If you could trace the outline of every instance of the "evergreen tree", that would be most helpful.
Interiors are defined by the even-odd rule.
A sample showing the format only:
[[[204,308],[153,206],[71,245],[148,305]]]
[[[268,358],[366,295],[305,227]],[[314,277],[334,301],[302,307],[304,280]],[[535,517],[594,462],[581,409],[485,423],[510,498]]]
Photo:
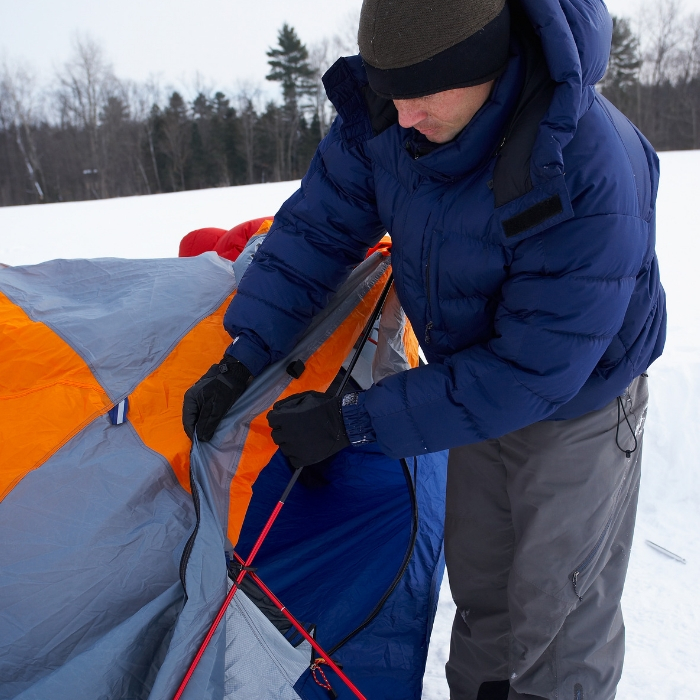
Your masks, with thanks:
[[[192,125],[190,186],[197,189],[213,187],[226,182],[227,178],[221,162],[219,145],[213,130],[213,124],[214,106],[207,96],[200,92],[192,102],[192,113],[193,121]]]
[[[277,148],[275,163],[274,179],[286,180],[299,177],[309,164],[307,160],[302,167],[299,161],[299,147],[302,140],[301,130],[304,109],[312,105],[300,105],[300,99],[311,95],[315,88],[316,71],[310,66],[308,51],[297,35],[294,29],[285,23],[278,34],[278,48],[270,48],[267,53],[271,71],[265,78],[281,83],[284,101],[283,109],[267,122],[273,129],[270,135]]]
[[[610,57],[607,70],[602,82],[603,91],[614,90],[627,90],[637,83],[639,71],[642,63],[639,52],[639,41],[633,33],[628,19],[613,16],[613,30]]]
[[[221,159],[222,168],[225,175],[225,184],[230,185],[246,184],[246,164],[244,154],[244,148],[241,124],[241,120],[236,111],[222,92],[218,92],[214,94],[213,105],[212,128],[213,139]]]
[[[265,79],[281,83],[285,106],[296,105],[299,99],[308,94],[313,90],[316,73],[310,66],[308,50],[298,37],[294,29],[285,23],[278,33],[278,48],[270,48],[267,52],[268,60],[271,70]]]

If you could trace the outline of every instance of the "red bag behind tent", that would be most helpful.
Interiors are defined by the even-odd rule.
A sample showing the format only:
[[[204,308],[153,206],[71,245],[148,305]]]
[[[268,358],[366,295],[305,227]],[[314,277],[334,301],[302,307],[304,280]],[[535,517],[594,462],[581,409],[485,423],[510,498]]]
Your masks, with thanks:
[[[242,251],[246,244],[254,235],[266,233],[272,224],[273,216],[250,220],[240,224],[227,231],[217,228],[204,228],[191,231],[181,240],[179,248],[179,257],[193,257],[209,251],[214,251],[223,258],[234,261]]]

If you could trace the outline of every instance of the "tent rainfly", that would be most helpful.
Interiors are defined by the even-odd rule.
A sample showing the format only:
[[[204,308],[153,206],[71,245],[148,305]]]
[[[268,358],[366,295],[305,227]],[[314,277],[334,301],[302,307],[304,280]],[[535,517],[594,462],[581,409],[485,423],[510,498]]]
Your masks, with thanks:
[[[190,444],[179,423],[183,394],[230,342],[221,319],[253,250],[233,263],[210,253],[188,258],[151,260],[57,260],[34,266],[0,268],[0,607],[0,699],[33,700],[119,699],[172,700],[236,575],[290,479],[289,465],[272,442],[264,415],[276,400],[303,390],[327,390],[346,363],[390,275],[390,258],[380,250],[354,271],[287,358],[266,369],[231,410],[211,442]],[[444,453],[396,461],[370,447],[347,449],[301,476],[255,559],[255,574],[339,666],[367,700],[418,700],[443,569],[442,539],[446,461]],[[182,693],[184,700],[321,700],[357,697],[319,656],[250,576],[245,577]],[[375,335],[378,346],[369,343],[353,377],[360,384],[415,363],[415,346],[395,296],[390,294]]]

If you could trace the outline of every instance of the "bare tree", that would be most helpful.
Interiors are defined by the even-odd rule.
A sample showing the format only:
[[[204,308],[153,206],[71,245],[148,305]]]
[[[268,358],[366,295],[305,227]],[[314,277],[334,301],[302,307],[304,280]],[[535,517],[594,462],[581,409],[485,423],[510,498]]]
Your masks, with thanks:
[[[144,137],[149,148],[149,154],[154,172],[154,178],[158,192],[162,191],[155,155],[154,135],[150,118],[150,111],[152,106],[160,101],[160,89],[155,79],[151,78],[145,83],[128,82],[123,84],[129,106],[132,120],[141,127],[133,132],[131,145],[134,159],[140,175],[143,180],[146,193],[151,194],[152,190],[142,156],[140,137]]]
[[[138,85],[128,81],[119,84],[119,89],[107,97],[99,115],[99,127],[98,131],[101,165],[106,196],[121,196],[147,193],[151,191],[142,156],[143,121],[146,117],[147,108]]]
[[[41,183],[43,176],[32,131],[34,125],[37,106],[37,94],[35,77],[30,68],[24,65],[16,65],[12,68],[4,62],[0,75],[0,122],[4,129],[10,128],[14,130],[16,143],[22,155],[28,176],[36,193],[37,201],[43,201],[45,197],[44,190]]]
[[[673,81],[678,67],[678,50],[683,41],[684,35],[681,10],[681,0],[655,0],[655,2],[642,5],[640,12],[639,31],[644,61],[642,76],[642,81],[657,86],[665,81]]]
[[[339,56],[356,55],[359,51],[357,38],[360,16],[360,9],[359,7],[354,10],[348,11],[344,17],[338,31],[333,35],[332,42],[333,51]]]
[[[161,193],[163,190],[156,157],[155,138],[155,123],[154,112],[158,111],[157,105],[161,104],[162,96],[162,91],[158,79],[152,75],[144,84],[139,87],[139,92],[136,102],[138,105],[139,114],[143,115],[142,120],[143,128],[147,141],[157,192]]]
[[[357,37],[359,22],[359,9],[347,12],[342,21],[339,31],[329,38],[324,39],[312,45],[309,51],[309,62],[316,74],[315,87],[311,95],[313,106],[320,125],[320,138],[325,137],[336,114],[334,107],[327,98],[322,81],[322,77],[330,67],[342,56],[354,55],[358,52]]]
[[[243,142],[243,150],[246,167],[246,183],[251,184],[255,182],[254,164],[255,160],[255,128],[257,120],[257,114],[259,110],[260,90],[244,83],[239,86],[238,94],[236,98],[237,111],[240,119]]]
[[[684,30],[683,50],[679,52],[678,67],[678,74],[676,80],[676,95],[678,103],[678,111],[677,128],[691,148],[700,148],[700,15],[694,14],[687,17],[683,22]]]
[[[339,54],[334,48],[334,42],[329,39],[325,39],[311,46],[309,53],[309,63],[315,72],[314,88],[310,95],[314,111],[318,119],[320,132],[320,138],[324,138],[335,115],[335,110],[327,98],[322,80],[323,76],[328,69],[337,59]]]
[[[117,81],[98,44],[91,38],[77,36],[74,41],[72,58],[65,64],[62,71],[58,75],[59,88],[58,95],[61,111],[64,117],[84,130],[88,140],[88,154],[83,172],[86,178],[86,185],[96,198],[107,196],[105,174],[103,170],[104,164],[101,159],[98,138],[99,116],[109,97],[118,92]]]
[[[700,14],[692,14],[683,19],[683,32],[684,36],[683,49],[679,58],[678,73],[678,79],[683,83],[688,83],[696,78],[700,73]]]

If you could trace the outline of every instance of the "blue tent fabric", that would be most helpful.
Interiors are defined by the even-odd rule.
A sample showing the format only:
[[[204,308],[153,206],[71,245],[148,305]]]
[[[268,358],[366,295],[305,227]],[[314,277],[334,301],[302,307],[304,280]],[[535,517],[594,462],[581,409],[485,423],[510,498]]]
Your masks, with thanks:
[[[318,640],[328,651],[367,618],[399,572],[411,538],[412,519],[410,491],[400,461],[388,459],[374,446],[342,451],[322,472],[328,484],[295,487],[275,529],[261,549],[256,564],[260,576],[301,621],[316,624]],[[410,561],[401,580],[375,618],[332,656],[353,671],[351,678],[368,698],[420,698],[422,675],[443,570],[441,525],[444,507],[446,454],[441,453],[408,460],[407,465],[417,502],[418,530]],[[258,481],[240,543],[241,554],[245,557],[291,473],[279,453]],[[301,678],[297,688],[315,697],[314,681]],[[337,682],[333,687],[342,698],[353,696]],[[282,556],[285,550],[296,552],[292,565]],[[401,634],[396,634],[395,621],[401,619]],[[393,661],[389,669],[383,660],[387,654]]]
[[[328,650],[363,622],[382,597],[399,570],[410,539],[411,515],[409,491],[400,463],[370,448],[343,451],[324,470],[329,483],[312,488],[296,485],[255,562],[258,575],[300,621],[317,625],[317,640]],[[409,567],[375,620],[333,655],[368,699],[419,699],[427,648],[443,570],[441,522],[445,488],[445,454],[417,458],[414,464],[418,507],[425,506],[426,516],[419,516],[419,532]],[[163,685],[155,697],[172,692],[178,660],[191,657],[204,633],[218,606],[204,601],[222,602],[224,595],[225,565],[221,527],[210,504],[207,470],[198,459],[192,468],[201,508],[197,537],[187,567],[187,600],[175,631],[173,648],[182,633],[183,644],[161,670]],[[237,552],[245,558],[292,475],[283,457],[278,453],[258,479]],[[215,679],[216,648],[223,642],[217,634],[183,698],[221,698]],[[303,700],[327,696],[306,673],[294,688]],[[330,671],[326,671],[341,699],[354,697]]]

